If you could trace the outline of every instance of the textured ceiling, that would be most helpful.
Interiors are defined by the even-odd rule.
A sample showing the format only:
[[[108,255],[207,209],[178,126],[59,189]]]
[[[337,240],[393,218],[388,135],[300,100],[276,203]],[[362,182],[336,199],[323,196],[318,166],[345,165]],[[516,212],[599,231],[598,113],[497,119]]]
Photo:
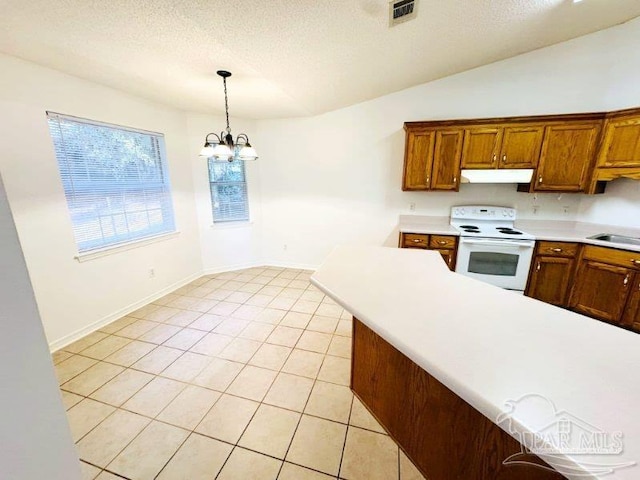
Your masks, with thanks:
[[[185,110],[219,114],[223,109],[222,85],[214,71],[223,68],[234,72],[229,82],[230,107],[232,115],[250,118],[271,118],[315,114],[343,107],[618,24],[640,15],[640,0],[586,0],[575,4],[569,0],[421,0],[417,19],[389,29],[387,0],[268,0],[238,0],[225,2],[217,0],[108,0],[1,0],[0,51]]]

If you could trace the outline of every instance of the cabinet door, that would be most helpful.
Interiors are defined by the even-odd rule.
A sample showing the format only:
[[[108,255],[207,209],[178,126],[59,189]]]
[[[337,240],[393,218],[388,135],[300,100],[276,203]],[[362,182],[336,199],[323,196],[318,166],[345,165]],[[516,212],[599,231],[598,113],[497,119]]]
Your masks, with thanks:
[[[530,297],[535,298],[544,302],[559,306],[566,306],[567,304],[569,289],[575,260],[570,258],[536,256],[532,265],[532,270],[529,282],[525,294]]]
[[[539,160],[544,132],[544,126],[540,125],[533,125],[531,126],[508,126],[504,128],[501,151],[499,161],[499,168],[536,168]]]
[[[480,127],[465,129],[464,142],[462,158],[462,168],[473,169],[486,169],[497,168],[498,164],[498,155],[502,138],[502,128],[498,127]]]
[[[451,271],[455,271],[455,267],[456,259],[455,250],[445,249],[438,249],[437,251],[439,252],[447,265]]]
[[[636,273],[635,280],[632,291],[625,307],[622,323],[623,325],[636,331],[636,332],[640,332],[640,274]]]
[[[585,191],[588,186],[588,176],[592,166],[600,130],[600,122],[596,123],[555,125],[546,128],[534,191],[561,191],[572,192]]]
[[[614,323],[620,322],[630,288],[634,273],[631,269],[584,259],[579,266],[571,296],[570,305],[577,312],[603,320]]]
[[[407,131],[405,147],[405,158],[403,178],[403,190],[428,190],[430,186],[433,157],[433,151],[435,135],[435,131]]]
[[[598,161],[598,166],[603,167],[640,167],[640,117],[635,118],[613,119],[607,120],[605,124],[605,131]]]
[[[462,130],[442,130],[435,133],[435,145],[431,185],[431,190],[449,190],[458,191],[459,187],[460,169],[460,164],[464,131]]]

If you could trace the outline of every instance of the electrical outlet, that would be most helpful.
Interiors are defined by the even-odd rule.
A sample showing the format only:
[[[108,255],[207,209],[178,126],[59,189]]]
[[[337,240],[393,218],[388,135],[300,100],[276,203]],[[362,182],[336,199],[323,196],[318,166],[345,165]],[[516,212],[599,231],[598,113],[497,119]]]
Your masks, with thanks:
[[[563,208],[563,212],[565,215],[569,215],[570,213],[570,206],[566,206],[566,205],[561,208]]]
[[[154,268],[150,268],[148,274],[149,274],[149,278],[155,278],[155,270]]]
[[[415,202],[411,202],[409,205],[409,210],[411,211],[415,211],[416,209],[416,204]]]
[[[532,210],[534,215],[537,215],[539,210],[539,206],[537,205],[533,205],[533,206]]]

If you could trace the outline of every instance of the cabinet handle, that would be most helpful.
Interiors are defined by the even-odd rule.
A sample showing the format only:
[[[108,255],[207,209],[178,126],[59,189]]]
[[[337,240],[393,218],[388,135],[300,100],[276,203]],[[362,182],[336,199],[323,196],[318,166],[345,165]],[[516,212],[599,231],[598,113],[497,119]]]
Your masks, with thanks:
[[[506,163],[507,157],[506,155],[503,155],[502,160],[503,163]]]
[[[539,272],[541,268],[541,264],[539,261],[537,264],[536,271],[538,271]]]
[[[416,243],[421,243],[421,240],[419,239],[413,239],[413,242]]]
[[[563,251],[563,249],[561,248],[550,248],[549,250],[553,252],[559,253]]]
[[[640,260],[636,259],[630,259],[631,262],[636,265],[640,265]]]
[[[440,245],[445,245],[448,243],[445,241],[441,241],[443,240],[436,242]]]
[[[628,273],[625,277],[624,282],[623,280],[623,285],[626,286],[627,286],[627,283],[628,285],[630,275]]]
[[[426,178],[426,184],[429,185],[430,179],[430,178],[428,175]]]
[[[542,183],[543,179],[543,178],[541,175],[538,180],[538,183]]]
[[[457,177],[456,175],[453,179],[453,183],[456,184],[457,182]]]
[[[493,161],[494,163],[497,159],[497,154],[494,154],[493,157]]]

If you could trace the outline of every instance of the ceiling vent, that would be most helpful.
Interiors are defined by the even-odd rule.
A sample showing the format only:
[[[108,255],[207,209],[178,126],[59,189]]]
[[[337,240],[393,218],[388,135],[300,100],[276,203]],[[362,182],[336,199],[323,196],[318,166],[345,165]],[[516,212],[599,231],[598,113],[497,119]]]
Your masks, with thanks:
[[[389,7],[389,21],[390,27],[406,22],[415,18],[417,14],[418,2],[420,0],[398,0],[390,2]]]

